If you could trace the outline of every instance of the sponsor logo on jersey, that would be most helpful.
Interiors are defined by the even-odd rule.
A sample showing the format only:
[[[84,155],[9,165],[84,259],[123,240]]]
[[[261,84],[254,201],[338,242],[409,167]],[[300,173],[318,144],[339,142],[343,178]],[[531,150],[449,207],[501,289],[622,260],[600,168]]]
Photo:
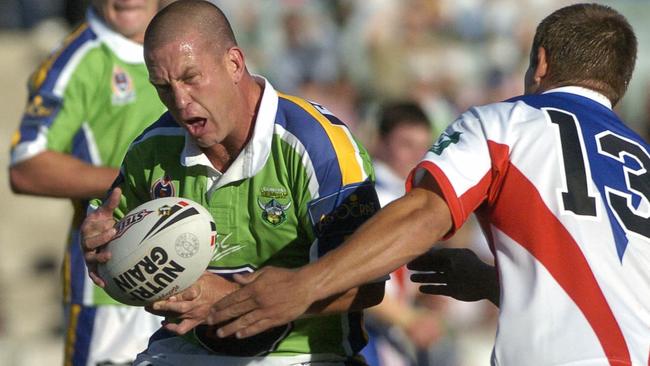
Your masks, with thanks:
[[[24,113],[30,117],[48,117],[53,113],[53,109],[45,105],[43,97],[41,95],[37,95],[32,98],[30,102],[27,106]]]
[[[117,231],[116,235],[113,238],[113,240],[120,237],[130,228],[135,224],[141,221],[148,215],[154,211],[144,209],[134,213],[126,216],[115,225],[115,228]]]
[[[167,174],[165,176],[157,180],[153,183],[151,188],[150,193],[152,199],[168,197],[174,197],[176,194],[176,190],[172,180]]]
[[[262,200],[258,198],[258,205],[262,210],[262,218],[267,222],[275,226],[279,225],[286,220],[286,211],[291,205],[291,201],[285,204],[280,203],[277,199],[272,199],[266,203],[262,202]]]
[[[112,105],[122,105],[127,104],[131,102],[135,99],[135,91],[132,79],[126,71],[119,67],[120,66],[114,65],[113,72],[111,81],[112,91]]]
[[[430,151],[440,156],[444,149],[445,149],[451,144],[455,144],[459,142],[460,138],[461,132],[453,131],[451,134],[443,133],[429,151]]]
[[[262,187],[260,190],[260,194],[262,197],[269,198],[282,199],[287,198],[288,194],[287,190],[283,187],[278,188],[268,187]]]
[[[326,251],[341,243],[345,237],[351,234],[364,222],[379,210],[380,206],[373,183],[369,181],[347,186],[338,191],[326,196],[321,197],[309,203],[308,208],[309,217],[313,227],[314,233],[319,240],[319,248]]]

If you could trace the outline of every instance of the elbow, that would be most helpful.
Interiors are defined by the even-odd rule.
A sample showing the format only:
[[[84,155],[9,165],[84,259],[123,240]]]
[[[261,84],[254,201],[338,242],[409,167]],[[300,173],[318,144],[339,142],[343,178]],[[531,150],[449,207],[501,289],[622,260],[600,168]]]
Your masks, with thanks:
[[[15,194],[24,194],[28,193],[27,183],[28,181],[20,169],[13,166],[9,168],[9,182],[11,191]]]

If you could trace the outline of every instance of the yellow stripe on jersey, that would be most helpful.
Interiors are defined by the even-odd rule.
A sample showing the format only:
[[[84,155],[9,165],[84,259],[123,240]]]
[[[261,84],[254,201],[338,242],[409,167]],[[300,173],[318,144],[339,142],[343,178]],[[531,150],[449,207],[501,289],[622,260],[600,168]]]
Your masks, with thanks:
[[[81,305],[75,304],[71,304],[69,310],[70,313],[68,314],[69,318],[67,326],[67,330],[65,346],[64,355],[64,366],[73,366],[74,345],[76,340],[76,330],[78,322],[79,315],[81,311]]]
[[[10,145],[12,149],[16,147],[16,145],[20,142],[21,136],[20,130],[16,130],[13,134],[12,136]]]
[[[32,75],[30,81],[30,90],[33,91],[37,90],[42,84],[45,80],[52,66],[59,56],[64,49],[75,39],[88,28],[88,23],[83,23],[64,39],[63,45],[55,52],[48,57]]]
[[[364,180],[363,166],[359,163],[358,153],[355,147],[355,142],[351,140],[344,127],[332,123],[310,103],[303,99],[278,92],[278,95],[295,103],[301,107],[319,122],[326,132],[331,142],[336,153],[337,157],[355,157],[353,158],[343,158],[338,160],[341,169],[342,183],[343,186],[350,184],[361,182]]]

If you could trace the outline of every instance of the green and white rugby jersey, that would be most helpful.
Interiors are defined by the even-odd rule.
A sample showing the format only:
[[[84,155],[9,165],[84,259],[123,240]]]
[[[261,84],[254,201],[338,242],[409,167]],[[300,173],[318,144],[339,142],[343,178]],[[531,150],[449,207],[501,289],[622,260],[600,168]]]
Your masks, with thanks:
[[[119,167],[130,144],[146,127],[158,119],[165,109],[149,82],[141,45],[127,39],[109,28],[89,9],[86,21],[68,36],[61,47],[52,53],[31,77],[29,84],[29,99],[19,129],[12,139],[11,164],[17,164],[47,150],[65,153],[91,164],[101,166]],[[87,305],[116,303],[89,280],[78,241],[78,227],[86,211],[87,202],[75,201],[75,215],[64,265],[64,295],[67,302]]]
[[[253,271],[267,265],[295,268],[317,258],[336,246],[379,208],[374,188],[372,167],[368,154],[338,119],[322,107],[299,98],[277,93],[266,80],[252,139],[223,175],[213,168],[208,159],[169,114],[164,115],[135,141],[126,156],[116,186],[121,187],[123,192],[117,218],[144,202],[158,197],[171,196],[186,197],[202,204],[212,213],[217,227],[217,250],[209,269],[213,272],[228,277],[235,273]],[[281,355],[326,353],[347,356],[356,355],[367,341],[362,325],[362,313],[355,313],[302,319],[248,340],[218,339],[204,326],[198,326],[188,340],[200,343],[218,353],[245,356],[264,354]]]

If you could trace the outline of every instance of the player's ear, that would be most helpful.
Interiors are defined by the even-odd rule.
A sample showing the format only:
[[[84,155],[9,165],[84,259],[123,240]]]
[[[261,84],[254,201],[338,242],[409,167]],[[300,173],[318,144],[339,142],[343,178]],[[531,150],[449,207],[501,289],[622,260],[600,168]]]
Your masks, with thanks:
[[[538,85],[542,83],[544,79],[548,74],[549,69],[547,59],[547,52],[544,47],[538,47],[536,57],[536,65],[533,76],[534,82]]]
[[[225,56],[226,60],[226,65],[227,69],[234,81],[236,83],[240,81],[245,70],[245,60],[244,55],[242,51],[239,47],[234,46],[227,50]]]

